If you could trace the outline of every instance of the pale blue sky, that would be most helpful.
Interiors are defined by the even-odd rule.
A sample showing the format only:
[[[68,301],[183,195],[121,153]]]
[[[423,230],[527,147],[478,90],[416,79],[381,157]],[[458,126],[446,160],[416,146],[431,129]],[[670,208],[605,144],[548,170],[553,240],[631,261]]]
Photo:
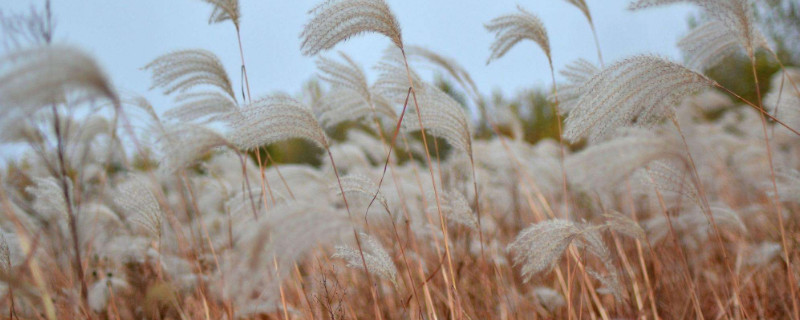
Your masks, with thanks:
[[[212,7],[198,0],[52,0],[54,15],[57,22],[56,37],[58,41],[78,45],[94,55],[123,93],[138,93],[148,98],[160,113],[168,108],[171,100],[150,89],[150,74],[139,69],[156,57],[172,50],[198,48],[210,49],[221,57],[235,85],[239,89],[239,55],[234,29],[231,23],[208,25],[207,20]],[[591,32],[581,12],[565,1],[473,0],[387,0],[399,20],[406,44],[421,45],[455,58],[471,73],[481,91],[486,95],[498,89],[507,94],[534,86],[549,86],[550,76],[545,56],[532,42],[526,42],[513,49],[502,59],[486,65],[492,36],[482,25],[497,16],[515,11],[517,3],[540,17],[548,30],[554,64],[557,70],[577,58],[597,60]],[[302,84],[315,74],[314,57],[301,56],[298,36],[309,17],[307,11],[322,0],[271,1],[257,0],[240,0],[242,9],[241,29],[251,86],[255,98],[277,90],[296,93]],[[676,59],[680,58],[674,43],[687,29],[686,21],[691,11],[690,7],[680,5],[635,12],[625,10],[629,0],[587,0],[594,18],[606,63],[637,53],[654,53]],[[351,55],[367,69],[378,60],[382,51],[390,42],[382,36],[369,34],[355,38],[335,48]],[[24,11],[32,4],[42,5],[43,0],[5,0],[0,9],[17,12]]]

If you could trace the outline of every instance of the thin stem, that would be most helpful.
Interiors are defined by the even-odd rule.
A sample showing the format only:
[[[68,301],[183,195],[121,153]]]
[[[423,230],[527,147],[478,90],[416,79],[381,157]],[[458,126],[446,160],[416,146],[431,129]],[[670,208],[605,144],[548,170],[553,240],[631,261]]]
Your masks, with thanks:
[[[774,121],[792,132],[800,137],[800,132],[790,127],[786,124],[780,120],[774,117],[767,112],[762,108],[745,99],[739,95],[721,85],[717,83],[713,83],[712,85],[717,88],[718,88],[735,97],[746,104],[753,108],[761,114],[766,117]]]
[[[548,57],[549,66],[550,66],[554,97],[555,101],[552,110],[555,116],[557,124],[560,156],[560,166],[562,178],[562,190],[564,201],[564,217],[569,218],[570,214],[569,209],[569,196],[567,186],[566,171],[564,161],[565,163],[565,156],[564,145],[562,136],[563,134],[561,125],[562,121],[558,109],[559,103],[557,86],[554,74],[554,68],[552,64],[552,60]]]
[[[478,225],[479,240],[480,242],[481,256],[484,261],[486,261],[484,250],[484,241],[482,232],[481,215],[481,211],[479,199],[479,195],[477,183],[477,179],[474,161],[473,155],[471,153],[469,156],[472,173],[473,186],[475,201],[476,212]]]
[[[774,197],[773,204],[775,208],[778,219],[783,252],[785,256],[789,286],[792,297],[793,319],[800,319],[800,313],[796,293],[794,274],[791,262],[791,257],[788,251],[788,245],[786,237],[784,224],[774,168],[772,153],[769,137],[767,133],[767,126],[764,114],[760,114],[760,118],[762,126],[770,171]],[[751,58],[751,65],[754,78],[759,107],[763,106],[760,91],[757,71],[755,65],[755,57]]]
[[[60,179],[61,187],[67,208],[69,227],[72,239],[72,243],[75,256],[74,262],[78,279],[81,285],[81,298],[84,307],[88,307],[88,291],[85,279],[80,250],[77,226],[77,218],[73,209],[69,186],[67,182],[68,177],[64,157],[64,146],[60,123],[60,119],[55,103],[52,107],[54,126],[57,142],[57,151],[60,173]]]
[[[591,31],[592,31],[593,36],[595,44],[597,50],[598,60],[599,64],[602,69],[604,67],[604,63],[598,37],[595,27],[592,21],[589,21]]]

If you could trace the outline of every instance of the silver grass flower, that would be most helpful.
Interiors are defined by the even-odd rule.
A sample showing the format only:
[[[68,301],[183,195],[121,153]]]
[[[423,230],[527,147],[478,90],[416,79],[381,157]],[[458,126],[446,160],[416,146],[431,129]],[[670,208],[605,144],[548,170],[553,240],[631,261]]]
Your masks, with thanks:
[[[212,115],[212,120],[218,119],[220,115],[235,110],[237,106],[236,100],[229,77],[218,57],[210,51],[199,49],[177,51],[160,56],[148,64],[143,68],[151,71],[153,83],[150,89],[161,88],[165,94],[179,93],[175,98],[178,105],[167,112],[166,116],[184,121],[190,121]]]
[[[178,105],[168,110],[164,114],[165,117],[182,121],[191,121],[206,117],[210,121],[219,120],[223,118],[224,114],[236,110],[237,104],[228,96],[222,93],[214,92],[188,92],[176,96],[175,101]]]
[[[697,188],[691,179],[690,173],[684,168],[682,169],[669,162],[663,161],[654,161],[648,165],[644,171],[645,175],[641,178],[646,185],[651,185],[657,189],[662,193],[670,193],[688,198],[689,200],[698,205],[702,204]]]
[[[707,216],[699,206],[695,206],[688,211],[678,216],[671,219],[672,227],[677,233],[682,242],[688,245],[696,246],[705,242],[714,231],[710,222]],[[733,232],[741,234],[747,233],[747,228],[737,213],[729,208],[722,206],[712,206],[710,209],[714,220],[718,227]],[[669,221],[662,215],[647,220],[644,224],[648,234],[648,238],[652,243],[656,243],[666,238],[670,231]]]
[[[332,90],[320,100],[320,122],[326,127],[332,127],[344,121],[352,121],[364,118],[372,119],[373,115],[396,122],[397,115],[392,105],[382,96],[373,92],[367,81],[366,76],[361,68],[346,54],[340,53],[344,63],[321,57],[316,64],[320,72],[320,78],[332,86]]]
[[[121,209],[129,220],[142,228],[152,238],[159,239],[162,234],[162,212],[159,204],[157,200],[150,189],[149,184],[144,181],[143,177],[135,176],[131,176],[119,185],[114,192],[112,200],[117,207]]]
[[[239,0],[201,0],[207,3],[213,5],[214,8],[209,18],[209,24],[218,23],[229,20],[234,24],[237,29],[239,28],[240,14]]]
[[[465,68],[452,58],[441,55],[432,50],[419,46],[408,46],[407,53],[410,60],[418,60],[422,62],[426,62],[431,65],[439,68],[443,70],[463,88],[467,93],[472,95],[478,99],[480,95],[477,86],[469,73]]]
[[[304,28],[300,36],[303,40],[301,46],[301,50],[304,55],[315,55],[321,51],[330,49],[340,42],[363,33],[373,32],[382,34],[389,38],[398,48],[402,49],[403,45],[400,27],[394,15],[384,0],[327,0],[308,12],[313,17]]]
[[[384,52],[382,58],[373,69],[379,72],[379,76],[373,85],[374,90],[380,95],[385,97],[391,101],[398,104],[403,104],[408,94],[409,84],[404,58],[401,51],[394,47],[388,47]],[[421,78],[415,71],[413,67],[409,66],[409,69],[413,83],[418,84],[414,89],[418,96],[425,91],[424,81]]]
[[[741,47],[740,39],[726,27],[723,22],[717,20],[713,20],[695,28],[687,35],[678,42],[678,46],[683,52],[687,67],[699,70],[703,70],[711,68],[717,65],[725,58],[738,51]],[[759,33],[754,34],[754,45],[757,47],[766,47],[768,46],[765,38]]]
[[[592,190],[598,191],[611,189],[628,177],[635,171],[653,161],[664,158],[680,158],[683,154],[680,150],[678,143],[669,137],[660,137],[640,130],[628,131],[626,136],[619,137],[599,144],[593,145],[567,158],[564,167],[569,168],[568,173],[569,181],[587,191]],[[600,159],[614,159],[613,161],[599,160]]]
[[[335,210],[329,206],[324,206],[314,201],[305,200],[288,202],[271,208],[257,223],[245,223],[237,227],[236,233],[238,237],[234,249],[227,252],[220,263],[221,270],[215,277],[224,277],[220,284],[222,295],[240,306],[279,308],[280,303],[279,298],[279,285],[308,254],[317,248],[326,247],[331,243],[337,243],[346,238],[351,238],[353,229],[346,212]],[[252,277],[254,273],[262,273],[266,276]]]
[[[347,139],[348,143],[354,144],[362,149],[367,157],[374,163],[378,163],[385,161],[386,155],[384,152],[384,144],[377,138],[363,131],[350,129],[347,134]],[[396,153],[392,153],[391,157],[396,157]]]
[[[68,210],[68,206],[73,206],[71,198],[69,202],[65,198],[60,181],[51,177],[46,178],[34,178],[35,186],[30,186],[25,189],[27,193],[34,197],[32,208],[40,215],[47,220],[60,221],[66,221]],[[68,194],[73,195],[73,187],[70,179],[66,179],[69,190]]]
[[[613,262],[610,251],[605,244],[599,231],[606,226],[603,225],[599,226],[583,225],[580,240],[577,244],[587,249],[593,255],[600,259],[607,271],[605,275],[587,268],[587,272],[602,283],[607,291],[611,294],[619,301],[623,301],[622,286],[619,278],[617,269]]]
[[[617,128],[631,126],[650,126],[674,114],[674,107],[684,98],[703,89],[715,85],[714,81],[679,64],[651,55],[637,55],[618,62],[604,69],[585,84],[582,95],[566,120],[564,135],[566,139],[574,142],[586,137],[591,141],[599,141],[611,135]]]
[[[341,258],[348,262],[348,267],[364,270],[364,261],[369,272],[389,281],[394,285],[398,287],[397,276],[397,269],[390,255],[389,255],[378,240],[362,232],[360,236],[362,240],[362,251],[348,246],[337,246],[333,258]]]
[[[351,196],[356,196],[368,202],[366,204],[374,197],[387,210],[389,210],[388,199],[380,192],[375,193],[378,189],[378,185],[370,179],[362,175],[352,174],[340,178],[342,188],[340,189],[338,183],[330,185],[329,190],[335,190],[336,196],[341,196],[341,190],[344,190],[346,196],[351,200]]]
[[[800,69],[794,68],[787,68],[787,70],[775,74],[771,80],[771,88],[764,98],[764,104],[776,118],[780,119],[791,126],[796,127],[800,126],[800,94],[794,88],[792,81],[796,84],[800,81]],[[781,128],[776,128],[782,132],[789,132]],[[789,137],[796,138],[792,133]]]
[[[234,95],[230,81],[222,63],[216,55],[209,51],[201,49],[174,51],[158,57],[143,68],[152,72],[153,83],[151,89],[160,87],[166,95],[175,92],[185,92],[197,86],[204,85],[211,86],[227,94],[233,99]]]
[[[564,70],[558,72],[565,77],[568,83],[559,86],[559,108],[562,113],[567,113],[575,107],[579,99],[583,94],[584,85],[596,74],[601,71],[596,65],[584,59],[579,59],[566,66]]]
[[[550,312],[554,312],[566,304],[566,302],[562,295],[557,291],[547,287],[537,287],[533,289],[533,293],[540,304],[544,307]]]
[[[428,85],[423,92],[418,94],[419,108],[422,120],[426,133],[438,137],[445,139],[451,146],[469,156],[472,157],[472,151],[471,138],[472,134],[469,122],[462,106],[446,93],[437,88]],[[421,130],[419,122],[415,121],[403,122],[405,130],[409,132]],[[413,110],[410,112],[417,112]]]
[[[590,24],[592,24],[592,18],[588,6],[585,1],[586,0],[564,0],[567,2],[571,4],[580,10],[584,15],[587,19]]]
[[[537,223],[521,231],[514,241],[509,245],[507,249],[515,253],[514,258],[514,266],[522,265],[522,275],[526,282],[530,280],[535,274],[552,268],[569,245],[581,232],[580,228],[570,221],[558,219],[554,219]]]
[[[646,241],[646,234],[643,228],[635,221],[631,218],[616,211],[613,210],[603,214],[603,217],[606,218],[606,226],[610,229],[616,232],[634,239],[642,241]]]
[[[541,21],[538,17],[522,8],[521,6],[516,6],[519,12],[505,15],[493,19],[484,26],[488,31],[495,33],[495,39],[490,48],[491,54],[487,61],[487,64],[494,60],[498,59],[505,55],[509,50],[522,40],[530,40],[536,43],[543,51],[547,57],[549,63],[552,65],[549,40],[546,29]]]
[[[616,300],[621,302],[625,300],[623,293],[622,285],[620,281],[619,276],[617,272],[612,270],[607,275],[603,275],[593,270],[587,269],[587,273],[599,281],[604,286],[597,289],[597,293],[608,294],[613,295]]]
[[[70,46],[60,45],[48,45],[13,51],[0,58],[0,116],[5,117],[9,111],[15,110],[30,114],[44,107],[63,100],[64,96],[69,93],[74,95],[74,99],[79,102],[92,99],[105,98],[116,104],[119,100],[118,96],[108,78],[94,59],[81,50]]]
[[[749,57],[754,58],[754,52],[758,47],[767,45],[763,36],[757,27],[753,11],[753,6],[749,0],[639,0],[633,2],[629,5],[629,9],[634,10],[677,3],[690,3],[701,7],[706,14],[726,28],[731,35],[737,39],[739,43],[746,51]],[[713,47],[719,46],[721,44],[710,40],[707,44]],[[728,39],[722,39],[718,41],[728,41]],[[698,40],[705,40],[698,37]],[[697,43],[698,46],[703,44]]]
[[[161,169],[170,172],[174,172],[192,164],[199,158],[218,147],[230,146],[232,144],[220,134],[213,130],[204,126],[187,123],[177,125],[167,126],[160,137],[159,142],[162,154]]]
[[[440,194],[441,202],[441,210],[449,222],[465,226],[476,231],[478,230],[478,223],[477,216],[462,193],[458,191],[454,190],[452,191],[445,191]],[[437,208],[435,202],[431,201],[427,209],[428,213],[437,213]]]
[[[369,89],[369,85],[367,81],[366,76],[361,68],[353,59],[343,52],[339,52],[339,56],[345,61],[343,63],[324,57],[319,57],[316,64],[319,71],[320,71],[319,78],[334,87],[344,87],[356,91],[368,100],[370,94]]]
[[[325,149],[328,145],[328,140],[323,130],[309,108],[298,101],[285,95],[277,94],[252,102],[237,112],[229,114],[226,119],[232,128],[227,138],[235,145],[242,149],[253,149],[263,145],[270,144],[294,138],[305,139]]]
[[[364,100],[364,98],[356,92],[352,90],[341,88],[335,88],[322,97],[321,101],[318,106],[320,110],[319,115],[319,121],[325,128],[332,128],[339,124],[348,121],[353,121],[364,120],[361,122],[370,127],[374,126],[371,120],[376,115],[380,121],[382,127],[387,125],[396,123],[398,116],[390,102],[381,96],[374,94],[370,97],[372,105]],[[375,108],[373,111],[372,106],[373,104]]]

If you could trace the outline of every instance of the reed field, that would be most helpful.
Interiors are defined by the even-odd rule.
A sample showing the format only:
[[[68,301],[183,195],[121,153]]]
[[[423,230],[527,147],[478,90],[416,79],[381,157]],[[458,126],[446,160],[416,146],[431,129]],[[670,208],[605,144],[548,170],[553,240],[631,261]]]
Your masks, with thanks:
[[[156,57],[140,71],[151,76],[152,90],[169,97],[170,105],[155,107],[139,94],[118,90],[100,62],[83,49],[58,39],[48,0],[42,8],[18,14],[0,13],[6,53],[0,60],[0,148],[21,147],[24,151],[2,164],[0,177],[0,319],[762,319],[800,319],[800,68],[800,4],[791,0],[633,0],[627,10],[655,12],[675,3],[692,4],[700,14],[686,35],[674,44],[682,51],[682,60],[647,52],[605,62],[591,9],[584,0],[549,1],[587,19],[570,31],[592,34],[598,51],[556,70],[550,48],[550,34],[538,16],[523,3],[492,19],[478,22],[494,40],[482,47],[489,67],[511,50],[530,50],[530,64],[549,65],[551,83],[510,97],[491,96],[477,86],[459,60],[416,45],[402,34],[403,21],[391,11],[391,0],[325,0],[309,10],[307,24],[299,33],[297,54],[315,58],[317,72],[306,86],[252,97],[246,60],[265,57],[241,45],[239,0],[197,0],[207,3],[209,24],[224,25],[238,45],[241,69],[227,70],[217,54],[203,48],[179,48]],[[365,66],[336,47],[353,36],[385,39],[379,63]],[[436,70],[437,78],[424,77],[422,70]]]

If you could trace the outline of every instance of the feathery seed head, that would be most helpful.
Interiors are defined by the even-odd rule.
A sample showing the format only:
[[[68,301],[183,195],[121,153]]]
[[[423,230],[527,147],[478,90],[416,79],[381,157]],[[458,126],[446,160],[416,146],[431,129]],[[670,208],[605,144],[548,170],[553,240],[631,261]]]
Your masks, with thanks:
[[[568,170],[568,177],[570,181],[585,190],[609,190],[628,177],[636,170],[657,159],[680,157],[684,154],[680,152],[678,143],[672,139],[657,136],[642,130],[630,130],[628,135],[620,137],[601,143],[593,145],[565,159],[565,166]],[[601,160],[603,159],[615,159],[613,160]]]
[[[192,49],[172,52],[158,57],[143,68],[152,72],[153,83],[151,89],[158,87],[163,89],[164,94],[170,94],[174,92],[183,93],[197,86],[207,85],[220,90],[235,101],[235,96],[227,73],[218,57],[212,52],[201,49]]]
[[[339,184],[332,184],[329,188],[330,190],[334,190],[339,197],[343,189],[348,199],[353,195],[357,196],[370,201],[374,196],[378,202],[381,203],[384,208],[389,209],[388,202],[384,195],[378,191],[378,185],[368,178],[362,175],[352,174],[347,176],[341,177],[340,181],[341,185],[341,189],[339,188]]]
[[[642,241],[646,240],[646,234],[643,228],[635,221],[629,217],[622,214],[613,210],[603,214],[603,217],[607,219],[606,225],[612,230],[619,233],[638,240]]]
[[[231,131],[228,137],[231,142],[242,149],[253,149],[263,145],[270,144],[293,138],[300,138],[314,143],[323,148],[327,148],[328,140],[323,130],[309,108],[298,101],[286,95],[276,94],[263,99],[252,102],[239,111],[229,114],[227,120],[231,127]]]
[[[409,87],[407,72],[404,59],[401,51],[394,47],[388,47],[384,52],[380,62],[373,68],[380,73],[378,78],[373,85],[376,92],[393,102],[399,104],[404,103]],[[409,64],[409,69],[413,83],[418,84],[425,83]],[[419,95],[425,91],[425,86],[419,85],[414,88],[415,92]]]
[[[472,153],[471,136],[472,136],[471,127],[464,111],[463,107],[446,93],[435,87],[431,86],[427,86],[423,92],[417,94],[422,121],[425,128],[425,132],[444,139],[453,147],[471,157]],[[420,125],[418,121],[404,121],[403,124],[406,131],[414,131],[421,130]],[[410,112],[416,112],[415,109]]]
[[[585,16],[591,25],[592,19],[588,6],[585,1],[586,0],[564,0],[566,1],[579,9]]]
[[[332,86],[332,90],[320,100],[320,122],[326,127],[332,127],[344,121],[349,121],[376,116],[384,116],[391,120],[395,120],[397,116],[393,108],[383,96],[373,92],[367,81],[366,75],[357,63],[344,53],[339,53],[344,60],[344,64],[322,56],[317,62],[317,66],[321,73],[320,78]]]
[[[140,226],[153,238],[160,238],[162,234],[162,212],[159,204],[149,187],[142,177],[136,176],[132,176],[118,186],[113,195],[113,203],[122,210],[130,220]]]
[[[168,172],[172,172],[185,167],[191,164],[196,160],[217,147],[229,146],[232,144],[219,133],[204,126],[188,123],[183,123],[164,127],[159,142],[163,158],[161,168]]]
[[[519,12],[505,15],[495,18],[484,26],[490,32],[495,33],[495,39],[490,48],[491,54],[487,61],[487,65],[492,61],[500,58],[506,54],[511,48],[521,41],[526,39],[534,41],[544,52],[547,57],[549,62],[552,63],[551,58],[549,39],[545,27],[538,17],[522,8],[521,6],[517,6]]]
[[[713,85],[714,81],[679,64],[651,55],[638,55],[623,60],[605,68],[584,84],[580,97],[571,111],[565,125],[564,138],[573,142],[588,136],[590,141],[598,141],[611,135],[617,128],[631,126],[650,126],[672,115],[677,104],[687,96]]]
[[[94,59],[81,50],[70,46],[62,45],[48,45],[13,51],[0,58],[0,115],[5,115],[9,111],[16,110],[30,114],[42,107],[63,100],[64,96],[69,93],[78,94],[79,101],[101,98],[106,98],[116,105],[119,101],[118,96],[105,73],[101,69]]]
[[[215,23],[219,23],[227,20],[231,20],[234,25],[237,29],[239,28],[240,14],[239,0],[201,0],[214,6],[214,8],[209,18],[209,24]]]
[[[752,3],[748,0],[640,0],[632,2],[629,6],[630,11],[683,2],[693,4],[702,8],[705,13],[720,24],[712,27],[717,30],[699,30],[706,35],[693,33],[687,38],[692,37],[699,41],[708,40],[711,33],[722,36],[722,25],[729,34],[720,39],[705,43],[710,47],[703,50],[713,51],[726,48],[734,38],[745,50],[750,58],[754,58],[754,52],[759,47],[768,47],[765,39],[756,26]],[[696,43],[698,47],[704,43]]]
[[[327,0],[308,12],[314,17],[305,27],[300,36],[303,40],[301,48],[304,55],[315,55],[321,51],[331,49],[337,44],[359,34],[370,32],[380,33],[388,37],[398,48],[402,49],[403,45],[400,27],[394,15],[385,0]]]
[[[390,281],[396,286],[398,285],[397,278],[397,270],[394,262],[378,240],[364,233],[359,233],[363,243],[361,253],[358,249],[346,246],[337,246],[333,258],[341,258],[347,261],[348,267],[358,269],[364,270],[364,260],[369,272]],[[363,262],[361,254],[363,253]]]
[[[596,65],[584,59],[579,59],[565,66],[565,69],[558,72],[568,80],[568,84],[559,85],[559,108],[562,113],[567,113],[575,107],[579,99],[583,93],[584,86],[593,76],[601,71]],[[554,96],[550,98],[554,101]]]
[[[522,275],[526,282],[530,280],[534,275],[545,270],[553,267],[558,259],[574,238],[580,234],[581,229],[569,220],[554,219],[537,223],[521,231],[515,240],[508,246],[508,250],[515,253],[514,260],[514,266],[522,265]]]

